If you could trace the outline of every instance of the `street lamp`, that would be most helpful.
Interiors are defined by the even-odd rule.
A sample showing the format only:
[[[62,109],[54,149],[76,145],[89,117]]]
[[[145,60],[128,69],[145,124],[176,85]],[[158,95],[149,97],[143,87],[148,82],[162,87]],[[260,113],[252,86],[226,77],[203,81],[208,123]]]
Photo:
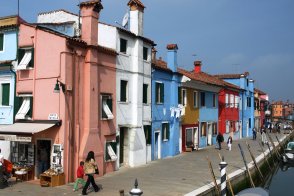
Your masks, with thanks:
[[[65,84],[60,81],[57,79],[56,82],[54,89],[53,93],[54,92],[55,93],[59,93],[60,91],[60,87],[61,87],[63,94],[65,91]]]

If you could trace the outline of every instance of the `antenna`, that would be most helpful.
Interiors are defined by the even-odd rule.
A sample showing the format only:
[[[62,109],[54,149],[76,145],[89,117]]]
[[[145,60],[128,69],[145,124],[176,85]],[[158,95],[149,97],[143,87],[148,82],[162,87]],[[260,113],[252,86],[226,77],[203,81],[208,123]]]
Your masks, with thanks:
[[[126,27],[126,26],[128,23],[129,17],[129,13],[127,12],[124,16],[122,21],[122,25],[125,29]]]

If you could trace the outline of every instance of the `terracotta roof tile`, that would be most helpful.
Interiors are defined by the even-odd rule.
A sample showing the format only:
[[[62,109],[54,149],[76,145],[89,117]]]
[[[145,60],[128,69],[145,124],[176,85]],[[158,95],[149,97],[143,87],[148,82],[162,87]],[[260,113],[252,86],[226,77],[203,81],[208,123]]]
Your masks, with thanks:
[[[144,4],[139,0],[130,0],[127,5],[129,6],[133,4],[135,4],[143,8],[145,8]]]
[[[177,44],[168,44],[167,47],[168,50],[172,50],[176,49],[177,51],[178,47]]]
[[[167,71],[172,72],[172,70],[167,67],[167,63],[160,58],[160,59],[153,60],[152,63],[152,67],[158,69],[164,70]]]
[[[254,88],[254,91],[261,95],[266,95],[266,93],[256,88]]]
[[[178,72],[194,80],[206,83],[206,84],[218,86],[223,87],[225,87],[224,81],[216,77],[209,74],[203,72],[195,73],[193,72],[195,71],[190,72],[186,70],[179,68],[178,67]]]

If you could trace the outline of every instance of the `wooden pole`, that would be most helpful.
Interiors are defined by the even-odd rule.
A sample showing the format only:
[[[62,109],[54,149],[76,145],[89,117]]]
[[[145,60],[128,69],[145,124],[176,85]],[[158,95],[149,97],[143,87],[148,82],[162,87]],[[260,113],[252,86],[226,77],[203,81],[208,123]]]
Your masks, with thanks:
[[[265,159],[270,170],[272,171],[272,169],[269,163],[268,158],[267,158],[263,149],[262,145],[258,142],[259,145],[263,153],[264,157],[264,159]]]
[[[212,166],[211,162],[207,156],[206,159],[207,159],[210,170],[213,180],[217,194],[218,195],[220,195],[220,191],[216,181],[216,179]]]
[[[264,178],[260,169],[257,164],[254,156],[250,148],[250,146],[246,140],[247,147],[251,157],[254,163],[255,167],[258,171],[262,181],[264,181]]]
[[[241,143],[238,144],[243,160],[244,164],[250,180],[251,186],[251,187],[255,188],[255,186],[251,176],[251,174],[247,165],[246,160],[244,154],[244,153],[240,144]]]
[[[266,143],[268,147],[269,151],[271,155],[273,164],[275,164],[274,159],[274,157],[270,148],[269,143]]]
[[[276,148],[276,146],[275,146],[273,141],[270,135],[267,133],[267,135],[273,147],[277,157],[279,160],[279,156],[280,158],[281,156]]]

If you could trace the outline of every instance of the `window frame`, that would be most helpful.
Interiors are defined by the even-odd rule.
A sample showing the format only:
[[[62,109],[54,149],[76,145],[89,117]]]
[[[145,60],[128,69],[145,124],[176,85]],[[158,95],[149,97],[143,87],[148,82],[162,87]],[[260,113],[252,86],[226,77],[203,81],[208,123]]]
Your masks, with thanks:
[[[143,125],[144,134],[145,134],[146,145],[151,145],[152,143],[152,132],[151,125]]]
[[[123,38],[120,38],[120,53],[127,54],[127,52],[128,40]]]
[[[114,118],[114,117],[113,110],[113,101],[112,96],[111,94],[101,93],[101,119],[104,120],[110,120]],[[113,118],[111,118],[106,114],[108,113],[104,111],[103,104],[104,99],[106,99],[106,103],[113,117]]]
[[[156,104],[164,104],[164,83],[160,82],[155,82],[155,92],[156,90],[155,95],[156,97],[155,98]]]
[[[143,47],[143,53],[142,57],[143,55],[143,60],[147,61],[148,59],[149,52],[149,48],[144,46]]]
[[[205,92],[200,92],[200,100],[201,104],[200,102],[201,106],[202,107],[206,107],[205,102]]]
[[[142,99],[142,103],[144,104],[148,104],[148,91],[149,85],[145,83],[143,85],[143,93],[142,97],[143,95]]]
[[[170,126],[169,122],[162,122],[162,141],[167,142],[165,141],[169,141],[170,131]]]
[[[126,80],[120,80],[120,102],[126,102],[124,103],[128,102],[128,81]],[[122,93],[125,92],[124,94]]]
[[[193,91],[193,107],[195,108],[199,108],[199,96],[198,98],[199,94],[198,91]]]
[[[19,95],[14,98],[19,100],[15,100],[15,104],[16,102],[20,103],[18,105],[14,105],[15,107],[16,112],[15,116],[14,116],[16,120],[23,120],[33,119],[33,95],[31,94],[21,94]],[[18,118],[16,119],[16,116],[20,110],[21,107],[25,99],[29,99],[30,105],[30,107],[28,111],[25,115],[24,118]]]
[[[10,89],[11,83],[9,82],[4,82],[0,83],[0,98],[1,98],[0,102],[0,106],[10,106]],[[5,87],[4,89],[4,85],[8,85],[8,88]],[[5,93],[4,90],[5,90],[9,91]],[[3,102],[8,103],[4,105]]]

